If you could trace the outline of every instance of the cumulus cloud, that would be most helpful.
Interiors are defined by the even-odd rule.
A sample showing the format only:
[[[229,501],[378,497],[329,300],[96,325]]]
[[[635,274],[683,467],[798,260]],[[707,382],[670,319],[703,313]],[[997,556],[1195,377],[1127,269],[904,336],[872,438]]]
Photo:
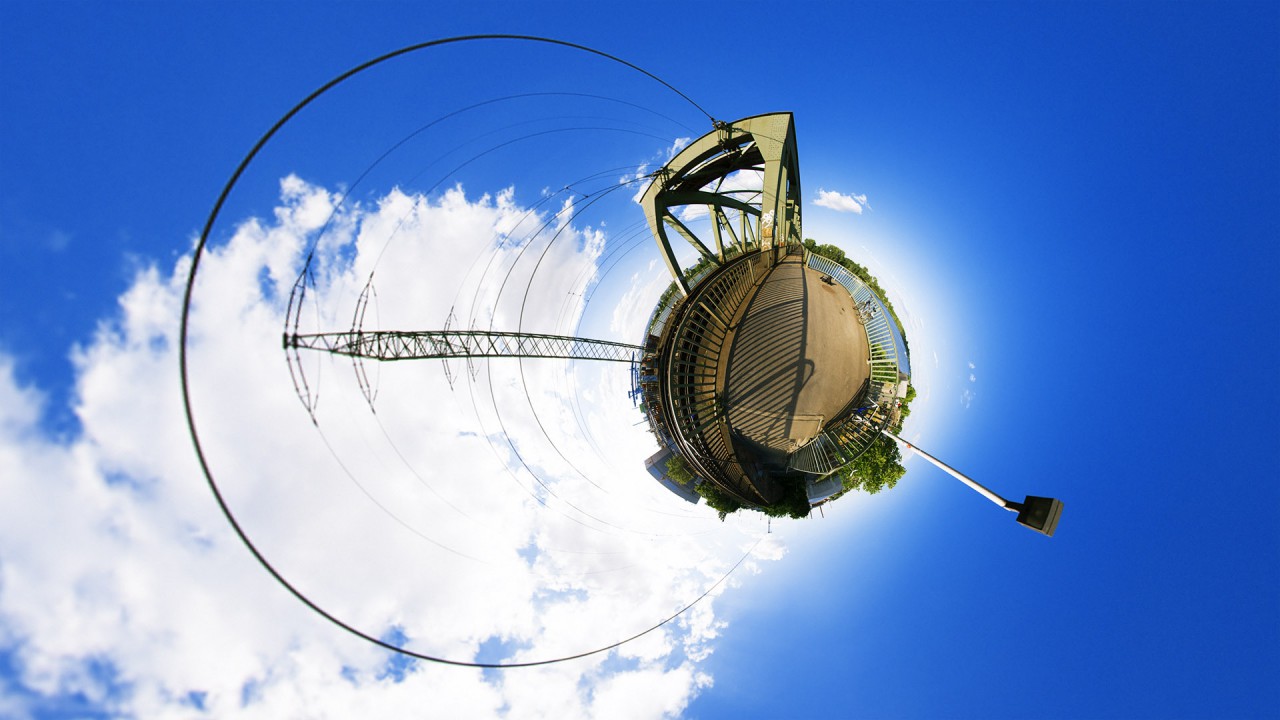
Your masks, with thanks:
[[[687,225],[701,219],[711,217],[707,205],[687,205],[680,208],[677,212],[677,216],[681,221]]]
[[[450,384],[438,364],[393,363],[368,369],[380,391],[372,413],[347,359],[319,355],[303,358],[309,389],[316,394],[315,426],[299,401],[280,352],[281,319],[306,251],[333,210],[336,219],[317,246],[302,332],[345,329],[372,273],[378,297],[364,329],[434,329],[452,312],[465,325],[564,333],[582,313],[581,297],[565,301],[564,280],[590,275],[606,241],[604,231],[530,213],[507,192],[470,199],[459,187],[431,199],[394,191],[363,206],[336,207],[336,194],[288,177],[273,217],[246,220],[202,258],[188,345],[192,398],[206,456],[228,504],[256,544],[292,584],[346,623],[420,652],[464,660],[533,661],[608,645],[663,620],[711,586],[754,543],[755,526],[683,504],[647,478],[640,461],[653,449],[625,395],[625,369],[552,361],[479,363]],[[176,333],[189,256],[168,268],[144,267],[90,342],[75,350],[75,411],[83,430],[74,437],[52,438],[38,429],[45,402],[39,389],[16,381],[12,361],[0,356],[0,624],[0,655],[8,656],[22,691],[2,690],[0,709],[13,716],[40,712],[41,703],[77,695],[111,715],[147,717],[318,716],[512,717],[673,716],[713,681],[699,667],[724,625],[714,614],[714,596],[658,631],[609,653],[539,669],[491,673],[404,660],[351,637],[307,610],[259,568],[218,511],[191,450],[179,395]],[[605,453],[583,427],[611,440]],[[762,558],[782,555],[769,544]]]
[[[644,181],[650,173],[649,165],[646,163],[638,166],[634,172],[625,174],[619,177],[619,183],[624,184],[631,184],[634,190],[631,196],[631,201],[638,204],[640,203],[646,190],[648,189],[649,183]]]
[[[681,151],[691,143],[692,137],[683,136],[674,139],[671,145],[667,148],[665,156],[664,163],[668,162],[673,158]]]
[[[632,196],[632,201],[636,203],[640,202],[649,185],[649,182],[640,182],[650,174],[650,163],[646,162],[638,166],[633,173],[624,174],[618,181],[622,183],[634,183],[635,191]],[[682,136],[674,139],[671,145],[653,157],[651,161],[660,167],[665,165],[691,142],[692,138]]]
[[[818,192],[818,198],[813,204],[840,212],[851,212],[857,214],[862,214],[864,208],[869,208],[866,194],[856,195],[840,193],[836,191],[829,191],[820,188]]]

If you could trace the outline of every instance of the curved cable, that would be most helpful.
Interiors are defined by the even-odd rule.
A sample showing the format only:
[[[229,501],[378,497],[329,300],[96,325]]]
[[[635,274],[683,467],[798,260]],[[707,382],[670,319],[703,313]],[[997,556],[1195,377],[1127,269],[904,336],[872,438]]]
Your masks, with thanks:
[[[188,358],[188,344],[194,288],[201,262],[214,226],[234,187],[263,148],[290,120],[324,93],[360,72],[402,55],[427,48],[468,41],[487,40],[516,40],[564,46],[597,55],[631,68],[658,82],[683,98],[714,122],[714,118],[689,97],[665,81],[644,69],[610,54],[576,43],[535,36],[507,34],[484,34],[452,37],[411,45],[375,58],[346,71],[315,90],[286,113],[258,140],[236,168],[220,193],[205,223],[193,253],[183,297],[179,334],[179,351],[180,381],[184,413],[199,465],[221,511],[236,534],[262,568],[285,589],[312,611],[348,633],[390,651],[414,658],[446,665],[481,668],[508,668],[542,666],[603,653],[657,630],[681,615],[705,598],[726,580],[752,554],[760,539],[722,576],[701,595],[672,615],[645,630],[623,639],[592,650],[548,659],[515,663],[486,663],[456,660],[409,650],[363,632],[327,611],[287,580],[267,559],[251,540],[231,509],[218,485],[201,441],[194,414]]]

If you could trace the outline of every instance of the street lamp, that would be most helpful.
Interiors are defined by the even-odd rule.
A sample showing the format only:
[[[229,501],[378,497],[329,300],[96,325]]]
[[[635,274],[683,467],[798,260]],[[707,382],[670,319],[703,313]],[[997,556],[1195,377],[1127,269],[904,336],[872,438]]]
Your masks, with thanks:
[[[1052,536],[1060,519],[1063,503],[1059,500],[1053,498],[1034,496],[1027,496],[1022,503],[1007,500],[890,431],[882,429],[882,433],[902,444],[908,449],[915,450],[919,455],[972,488],[997,505],[1007,510],[1018,513],[1017,522],[1047,536]]]

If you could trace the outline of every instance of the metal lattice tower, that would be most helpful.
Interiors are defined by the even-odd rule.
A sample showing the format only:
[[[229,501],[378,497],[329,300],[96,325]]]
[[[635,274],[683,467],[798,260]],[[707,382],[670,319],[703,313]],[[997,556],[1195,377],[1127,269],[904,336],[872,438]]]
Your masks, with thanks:
[[[356,378],[362,394],[373,409],[376,392],[363,364],[364,360],[389,361],[438,359],[444,361],[446,374],[450,379],[447,361],[453,359],[471,360],[481,358],[535,358],[633,362],[641,348],[633,345],[578,337],[525,333],[508,333],[485,331],[366,331],[355,329],[343,332],[303,334],[284,332],[282,342],[297,394],[314,421],[318,397],[305,379],[299,350],[311,350],[353,358]]]
[[[371,275],[355,304],[351,329],[345,332],[297,333],[309,274],[305,267],[293,287],[282,337],[282,344],[297,394],[314,421],[318,395],[308,383],[299,351],[308,350],[352,358],[356,379],[362,393],[372,410],[377,392],[362,361],[443,360],[446,377],[452,386],[453,380],[447,360],[464,358],[470,367],[472,360],[486,358],[535,358],[635,362],[641,347],[629,344],[571,336],[450,329],[453,319],[452,311],[442,330],[410,331],[367,331],[363,329],[368,306],[373,295],[373,280]]]
[[[369,332],[357,331],[284,335],[283,342],[285,349],[313,349],[336,355],[383,361],[422,359],[483,358],[515,357],[526,358],[555,358],[631,362],[641,347],[628,344],[568,336],[477,331],[383,331]]]

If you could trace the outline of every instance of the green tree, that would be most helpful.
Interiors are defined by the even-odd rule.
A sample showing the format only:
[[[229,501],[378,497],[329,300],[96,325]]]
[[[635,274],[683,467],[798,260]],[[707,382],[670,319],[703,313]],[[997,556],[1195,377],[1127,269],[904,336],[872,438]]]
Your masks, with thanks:
[[[693,483],[694,477],[687,463],[682,456],[673,454],[668,460],[666,464],[666,473],[668,477],[680,485],[688,487]]]
[[[742,504],[722,491],[719,487],[708,481],[702,481],[695,486],[695,491],[704,498],[708,506],[718,511],[719,518],[723,521],[727,515],[743,508]]]
[[[901,463],[902,457],[897,443],[881,434],[863,454],[839,471],[845,491],[858,489],[871,494],[895,487],[897,482],[905,473],[905,468]]]
[[[913,385],[909,384],[907,392],[899,408],[899,418],[892,431],[899,434],[906,419],[910,414],[911,411],[909,406],[916,396],[916,391]]]
[[[772,517],[789,517],[797,519],[807,517],[810,512],[811,508],[808,498],[805,479],[782,480],[784,487],[784,495],[779,501],[767,506],[760,508],[761,512]]]

